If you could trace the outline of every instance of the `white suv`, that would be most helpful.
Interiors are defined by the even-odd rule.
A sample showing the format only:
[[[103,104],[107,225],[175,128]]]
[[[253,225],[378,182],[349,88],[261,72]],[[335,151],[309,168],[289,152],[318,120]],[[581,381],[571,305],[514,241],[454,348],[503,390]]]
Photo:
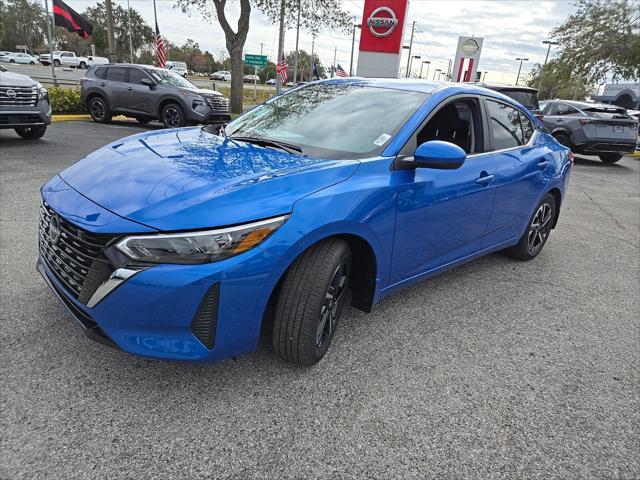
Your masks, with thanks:
[[[231,81],[231,73],[228,71],[219,71],[214,73],[213,72],[210,76],[211,81],[212,80],[225,81]]]

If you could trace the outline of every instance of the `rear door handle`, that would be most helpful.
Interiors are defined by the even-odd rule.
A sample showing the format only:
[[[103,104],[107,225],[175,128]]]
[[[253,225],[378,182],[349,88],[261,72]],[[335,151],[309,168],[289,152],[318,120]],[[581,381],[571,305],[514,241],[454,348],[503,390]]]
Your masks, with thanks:
[[[485,185],[493,181],[494,179],[494,175],[483,175],[474,181],[478,184]]]
[[[132,87],[128,87],[127,89],[128,91],[132,91],[133,90]]]
[[[547,160],[543,160],[538,163],[538,167],[541,169],[543,169],[547,167],[549,163]]]

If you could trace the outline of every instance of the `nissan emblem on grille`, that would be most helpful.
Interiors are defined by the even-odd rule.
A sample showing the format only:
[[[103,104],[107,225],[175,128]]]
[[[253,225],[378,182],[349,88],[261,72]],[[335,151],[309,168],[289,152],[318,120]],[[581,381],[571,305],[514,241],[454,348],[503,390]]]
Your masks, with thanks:
[[[10,89],[11,90],[7,90],[6,93],[7,97],[11,98],[15,98],[16,97],[16,93],[15,91]]]
[[[56,246],[60,238],[61,229],[60,228],[60,222],[58,216],[54,214],[51,218],[48,231],[51,244]]]

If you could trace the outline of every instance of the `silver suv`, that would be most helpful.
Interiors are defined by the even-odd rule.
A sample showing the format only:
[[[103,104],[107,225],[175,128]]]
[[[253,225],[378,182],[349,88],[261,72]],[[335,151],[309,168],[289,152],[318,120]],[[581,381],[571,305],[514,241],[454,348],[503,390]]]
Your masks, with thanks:
[[[114,114],[120,114],[135,118],[143,124],[153,120],[159,120],[168,128],[181,127],[190,124],[226,124],[230,119],[228,99],[220,93],[214,90],[201,89],[174,72],[146,65],[116,64],[109,64],[91,68],[81,82],[81,100],[95,122],[108,123]]]
[[[632,153],[635,149],[637,137],[637,121],[628,114],[624,108],[612,105],[560,100],[541,102],[543,117],[543,123],[560,144],[571,148],[572,152],[589,155],[598,155],[603,163],[614,163],[620,160],[624,154]]]
[[[47,91],[42,85],[25,75],[10,72],[0,65],[0,129],[14,129],[19,136],[25,139],[39,139],[45,134],[47,127],[51,122],[51,108]]]

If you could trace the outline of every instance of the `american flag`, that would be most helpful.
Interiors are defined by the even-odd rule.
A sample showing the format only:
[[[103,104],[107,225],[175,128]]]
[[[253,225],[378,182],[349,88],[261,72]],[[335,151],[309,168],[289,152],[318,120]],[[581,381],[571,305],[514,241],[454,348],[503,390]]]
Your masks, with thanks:
[[[286,60],[283,54],[281,61],[276,65],[276,71],[280,79],[280,84],[285,84],[287,81],[288,77],[287,68],[288,68]]]
[[[164,68],[166,65],[166,58],[163,40],[158,28],[157,21],[156,23],[156,49],[158,64],[159,68]]]
[[[346,71],[342,68],[340,64],[338,64],[336,70],[336,75],[339,77],[348,77],[348,75]]]

